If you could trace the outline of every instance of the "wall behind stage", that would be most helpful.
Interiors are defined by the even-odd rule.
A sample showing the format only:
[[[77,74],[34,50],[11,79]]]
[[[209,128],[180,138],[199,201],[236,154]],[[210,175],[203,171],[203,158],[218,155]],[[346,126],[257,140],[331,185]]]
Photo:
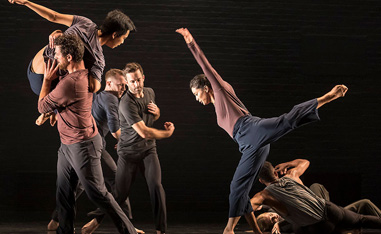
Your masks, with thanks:
[[[139,31],[130,35],[123,45],[115,49],[103,47],[107,65],[105,70],[112,68],[122,68],[128,62],[136,61],[142,64],[146,77],[146,85],[155,89],[158,105],[161,109],[161,117],[154,127],[161,128],[165,121],[173,121],[177,129],[172,138],[158,141],[158,149],[163,175],[163,183],[167,196],[169,220],[187,220],[192,213],[195,221],[226,220],[228,205],[229,184],[240,157],[237,146],[222,129],[217,126],[213,106],[203,106],[196,102],[188,87],[188,82],[193,76],[202,72],[187,48],[181,36],[175,33],[175,29],[185,26],[189,29],[218,73],[235,88],[237,94],[254,116],[273,117],[288,111],[296,104],[319,96],[330,90],[336,84],[345,84],[350,88],[346,97],[326,106],[319,111],[321,121],[301,128],[274,143],[268,159],[275,164],[296,158],[308,158],[312,163],[305,176],[306,184],[321,182],[331,191],[331,200],[342,206],[358,199],[368,198],[381,207],[380,170],[380,88],[381,32],[380,1],[260,1],[195,0],[141,1],[42,1],[38,3],[60,12],[85,16],[100,24],[108,11],[118,7],[130,16]],[[34,122],[37,117],[37,96],[30,90],[25,70],[34,54],[48,42],[48,36],[53,30],[66,28],[46,21],[25,7],[12,5],[2,1],[0,11],[0,56],[1,76],[0,95],[2,111],[0,117],[0,212],[2,220],[23,219],[39,219],[48,220],[55,203],[56,153],[59,146],[59,139],[56,128],[48,126],[37,127]],[[151,218],[148,192],[143,179],[139,176],[133,188],[131,199],[136,218]],[[79,216],[93,207],[84,195],[79,202]],[[109,137],[108,149],[115,155],[112,146],[116,141]],[[262,188],[257,182],[252,192]]]

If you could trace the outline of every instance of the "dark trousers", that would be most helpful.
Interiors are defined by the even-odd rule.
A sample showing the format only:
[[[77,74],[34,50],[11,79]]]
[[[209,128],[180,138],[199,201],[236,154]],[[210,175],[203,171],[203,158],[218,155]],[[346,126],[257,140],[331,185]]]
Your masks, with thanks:
[[[108,191],[109,191],[115,196],[116,191],[115,186],[115,178],[117,167],[115,162],[111,155],[105,149],[102,150],[101,159],[101,164],[105,183],[108,187]],[[88,214],[89,217],[97,218],[98,223],[102,222],[103,218],[104,218],[103,213],[99,208],[98,209],[89,213]],[[129,219],[132,219],[132,213],[129,198],[127,198],[124,205],[123,206],[123,210]],[[79,183],[75,192],[75,200],[76,200],[80,197],[84,190],[83,186]],[[53,220],[59,223],[57,210],[55,209],[52,214],[52,220]]]
[[[62,144],[58,152],[57,175],[57,189],[56,198],[58,215],[60,224],[56,233],[68,233],[72,234],[74,231],[75,205],[75,193],[79,180],[91,202],[92,201],[106,213],[109,214],[118,229],[119,233],[131,233],[136,234],[136,230],[132,224],[116,202],[111,194],[107,190],[104,182],[100,159],[102,150],[102,138],[98,135],[91,139],[70,145]]]
[[[39,74],[35,73],[30,69],[32,69],[32,65],[33,59],[32,59],[29,64],[27,70],[27,75],[30,85],[30,87],[35,94],[38,95],[40,94],[41,89],[43,81],[44,75],[45,74]],[[54,79],[51,85],[51,90],[54,89],[59,81],[59,79]]]
[[[120,205],[129,196],[132,184],[136,177],[138,170],[142,173],[147,183],[150,196],[156,229],[162,232],[166,232],[167,224],[167,217],[166,208],[165,193],[161,181],[161,169],[156,147],[150,149],[143,152],[130,152],[119,149],[118,152],[118,159],[116,177],[116,200]]]
[[[381,218],[381,210],[373,203],[368,199],[361,199],[361,200],[351,203],[343,208],[354,212],[360,214],[367,215],[376,216]],[[330,201],[329,193],[326,188],[322,185],[317,183],[315,183],[310,186],[311,191],[312,191],[317,195],[327,201]]]
[[[233,133],[234,140],[239,144],[239,148],[242,155],[234,175],[230,186],[229,205],[229,217],[238,217],[253,211],[250,202],[249,193],[253,184],[256,179],[261,168],[269,153],[270,148],[269,144],[277,140],[289,132],[305,124],[319,120],[317,109],[317,100],[315,99],[294,106],[290,112],[274,118],[261,118],[248,115],[240,118],[235,125]]]
[[[339,233],[343,230],[347,229],[368,228],[372,228],[381,229],[381,218],[374,216],[362,215],[343,208],[336,205],[326,200],[325,215],[324,219],[320,222],[315,224],[302,227],[295,227],[294,230],[296,234],[320,234]]]

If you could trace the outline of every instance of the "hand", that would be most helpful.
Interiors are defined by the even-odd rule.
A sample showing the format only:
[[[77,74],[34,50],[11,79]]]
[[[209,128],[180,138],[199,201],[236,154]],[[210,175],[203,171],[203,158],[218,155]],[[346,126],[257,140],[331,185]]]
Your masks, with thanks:
[[[56,30],[50,34],[49,37],[49,46],[50,48],[54,48],[55,44],[54,46],[54,40],[58,37],[62,35],[64,33],[60,30]]]
[[[188,44],[192,42],[193,41],[193,37],[190,32],[189,32],[187,28],[180,28],[175,31],[180,34],[184,37],[185,42]]]
[[[171,132],[171,136],[173,132],[174,132],[175,128],[174,124],[170,122],[165,122],[164,125],[165,130],[170,131]]]
[[[279,223],[275,223],[272,229],[271,234],[281,234],[280,230]]]
[[[47,80],[51,81],[57,78],[58,77],[56,73],[57,73],[58,69],[58,65],[56,60],[53,61],[53,64],[50,59],[49,59],[45,66],[44,73],[44,79]]]
[[[159,116],[160,114],[160,110],[156,104],[152,101],[146,106],[148,107],[148,111],[154,115],[155,116]]]
[[[286,163],[283,163],[276,165],[274,169],[276,170],[274,171],[280,174],[280,175],[284,175],[286,174],[289,167],[290,166]]]
[[[10,2],[8,3],[14,4],[15,3],[20,5],[24,5],[29,1],[25,0],[7,0]]]
[[[57,117],[55,113],[53,111],[50,116],[50,124],[52,127],[56,124],[57,120]]]

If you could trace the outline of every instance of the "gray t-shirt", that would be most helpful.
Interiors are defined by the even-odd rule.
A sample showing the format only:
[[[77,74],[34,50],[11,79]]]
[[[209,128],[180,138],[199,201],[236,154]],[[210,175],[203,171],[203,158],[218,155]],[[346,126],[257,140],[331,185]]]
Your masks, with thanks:
[[[316,195],[307,187],[303,185],[298,183],[292,179],[288,177],[283,177],[275,183],[271,184],[265,188],[273,197],[286,207],[288,214],[283,214],[278,211],[277,212],[281,214],[284,219],[293,224],[300,226],[305,226],[313,224],[318,222],[322,220],[324,215],[325,200],[321,198]]]
[[[154,122],[154,115],[149,112],[147,106],[151,101],[155,104],[155,94],[152,88],[143,87],[144,98],[137,98],[128,90],[125,95],[121,99],[119,105],[119,117],[121,129],[121,134],[119,143],[119,148],[122,149],[124,148],[132,151],[137,150],[146,150],[155,146],[155,140],[147,140],[141,137],[132,127],[132,125],[138,122],[143,121],[147,127],[152,127]]]
[[[104,69],[105,65],[105,60],[102,47],[99,41],[97,25],[89,19],[85,17],[81,16],[74,15],[73,21],[71,26],[63,33],[68,34],[73,34],[79,36],[84,43],[85,51],[83,59],[86,67],[91,75],[96,79],[101,82]],[[44,56],[51,59],[54,59],[54,49],[50,48],[47,46],[44,52]]]

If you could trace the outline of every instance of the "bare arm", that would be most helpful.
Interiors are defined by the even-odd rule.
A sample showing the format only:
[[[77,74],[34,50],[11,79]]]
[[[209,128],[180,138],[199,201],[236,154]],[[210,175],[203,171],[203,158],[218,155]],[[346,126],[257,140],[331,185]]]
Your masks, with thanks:
[[[132,127],[142,138],[149,139],[161,139],[170,137],[172,135],[175,128],[172,122],[166,122],[164,125],[165,130],[161,130],[153,128],[147,127],[143,121],[140,121],[132,125]]]
[[[116,132],[112,133],[111,133],[113,137],[119,141],[121,133],[121,129],[118,129]]]
[[[73,21],[73,15],[63,14],[62,14],[50,9],[38,4],[25,0],[7,0],[12,4],[16,3],[17,4],[26,6],[44,18],[51,22],[65,25],[69,27],[70,27]]]
[[[295,160],[288,162],[283,163],[276,166],[275,167],[275,171],[281,174],[281,175],[285,175],[292,178],[298,180],[296,181],[301,182],[299,177],[306,171],[310,164],[310,163],[308,160],[304,159],[295,159]]]
[[[246,214],[245,217],[247,221],[252,228],[254,233],[258,234],[262,234],[262,233],[257,223],[256,216],[255,218],[254,212],[249,213],[251,214]],[[258,209],[263,203],[265,199],[265,198],[263,195],[263,191],[261,191],[254,195],[254,197],[250,199],[251,204],[254,211]]]

